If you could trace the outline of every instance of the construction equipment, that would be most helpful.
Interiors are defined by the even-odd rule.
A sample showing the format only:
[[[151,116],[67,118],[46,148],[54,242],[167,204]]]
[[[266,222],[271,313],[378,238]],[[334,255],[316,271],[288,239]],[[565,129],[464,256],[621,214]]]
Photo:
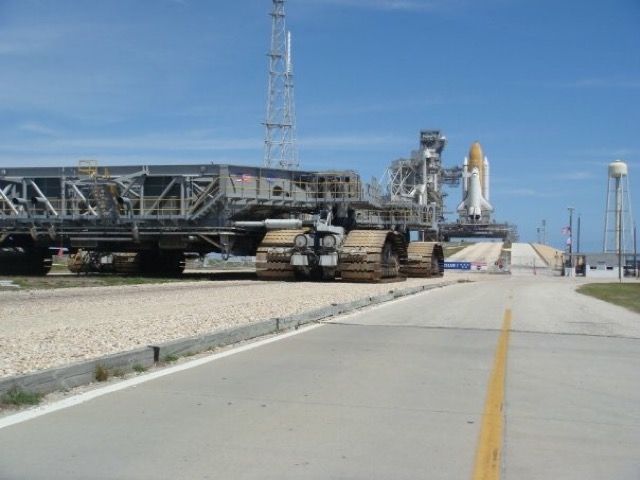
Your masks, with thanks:
[[[70,268],[73,272],[112,272],[124,274],[179,275],[184,268],[185,252],[205,253],[218,252],[226,259],[229,255],[256,256],[258,278],[326,280],[340,278],[350,281],[382,281],[417,274],[438,274],[435,268],[414,268],[410,238],[434,238],[437,234],[437,212],[429,205],[406,198],[395,199],[375,185],[366,185],[354,171],[315,172],[229,165],[204,164],[200,165],[162,165],[110,167],[108,173],[94,164],[87,175],[87,167],[0,168],[0,274],[47,274],[53,251],[64,247],[71,253]],[[432,254],[441,261],[441,249]],[[427,255],[420,261],[431,262]]]

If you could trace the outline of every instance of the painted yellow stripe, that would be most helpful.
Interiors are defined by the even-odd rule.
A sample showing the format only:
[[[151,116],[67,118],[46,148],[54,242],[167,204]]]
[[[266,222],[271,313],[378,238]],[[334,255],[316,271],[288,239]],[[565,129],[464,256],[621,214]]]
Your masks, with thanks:
[[[502,328],[495,355],[494,363],[490,378],[482,420],[478,446],[476,452],[475,463],[472,480],[496,480],[500,478],[501,455],[502,450],[504,419],[503,411],[506,367],[508,344],[512,318],[512,311],[508,308],[504,313]]]

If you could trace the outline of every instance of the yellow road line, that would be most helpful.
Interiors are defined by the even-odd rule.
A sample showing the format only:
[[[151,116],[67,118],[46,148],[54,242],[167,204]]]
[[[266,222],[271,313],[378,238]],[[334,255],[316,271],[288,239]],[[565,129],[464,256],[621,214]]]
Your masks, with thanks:
[[[493,368],[491,374],[482,419],[479,441],[476,452],[475,463],[472,480],[498,480],[500,476],[501,456],[504,418],[503,413],[506,364],[509,336],[512,318],[512,313],[510,309],[506,309],[504,313],[502,329],[496,350]]]

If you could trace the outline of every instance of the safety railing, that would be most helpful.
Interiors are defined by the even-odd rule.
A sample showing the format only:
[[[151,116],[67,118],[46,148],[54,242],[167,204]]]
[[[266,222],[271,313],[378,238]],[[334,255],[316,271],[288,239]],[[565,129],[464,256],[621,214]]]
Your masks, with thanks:
[[[286,201],[315,201],[348,199],[352,200],[362,198],[362,184],[358,181],[352,181],[328,179],[309,181],[290,179],[263,177],[248,175],[229,175],[225,194],[231,198],[279,200]]]

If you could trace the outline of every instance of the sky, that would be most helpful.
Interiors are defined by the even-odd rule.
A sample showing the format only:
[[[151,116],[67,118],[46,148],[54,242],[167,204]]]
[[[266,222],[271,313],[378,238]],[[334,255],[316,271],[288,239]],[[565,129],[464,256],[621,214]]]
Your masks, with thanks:
[[[354,169],[365,178],[382,177],[388,163],[417,149],[420,129],[440,129],[449,140],[443,155],[445,166],[461,165],[472,142],[480,141],[491,164],[491,198],[497,220],[516,223],[522,241],[536,241],[541,220],[547,220],[547,241],[558,248],[565,245],[561,230],[568,222],[569,205],[582,217],[581,249],[601,250],[608,163],[620,157],[629,164],[633,214],[640,221],[640,0],[547,0],[287,0],[287,28],[292,31],[299,157],[302,169]],[[267,53],[270,36],[270,0],[221,1],[217,0],[0,0],[0,166],[76,165],[79,159],[96,159],[101,165],[212,162],[262,165],[267,89]],[[454,211],[461,197],[460,189],[448,189],[447,210]]]

